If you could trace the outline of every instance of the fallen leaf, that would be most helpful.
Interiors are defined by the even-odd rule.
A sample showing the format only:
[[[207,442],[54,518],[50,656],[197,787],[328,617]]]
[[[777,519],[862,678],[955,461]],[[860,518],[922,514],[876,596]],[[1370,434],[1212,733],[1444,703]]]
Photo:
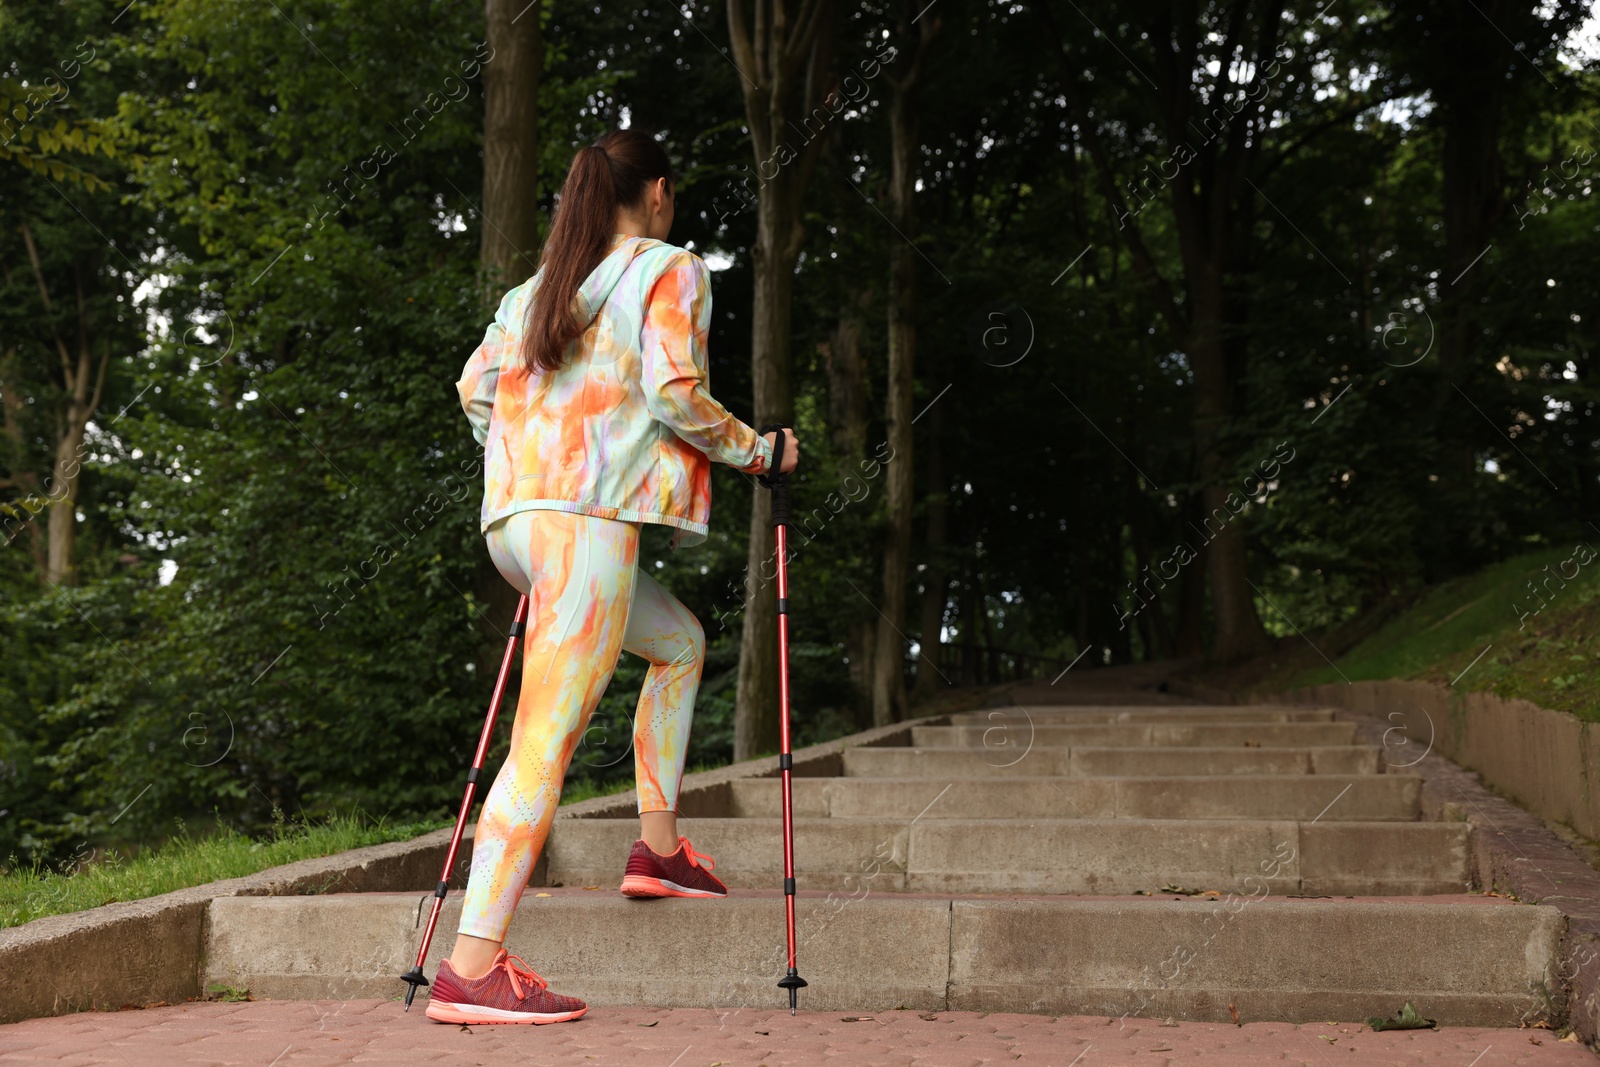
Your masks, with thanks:
[[[920,1013],[919,1018],[926,1021],[936,1021],[938,1017],[937,1012],[927,1012],[925,1013]]]
[[[1239,1014],[1235,1005],[1233,1002],[1229,1002],[1228,1007],[1233,1023],[1238,1027],[1242,1027]]]
[[[1157,1025],[1164,1027],[1177,1027],[1178,1023],[1171,1017],[1169,1017]]]
[[[842,1022],[850,1022],[873,1021],[873,1016],[848,1016],[841,1019]]]
[[[1569,1031],[1566,1035],[1559,1038],[1560,1042],[1571,1042],[1575,1043],[1581,1040],[1575,1031]]]
[[[762,1036],[766,1036],[770,1035],[770,1031],[755,1031],[755,1033]]]
[[[653,1027],[658,1025],[659,1020],[636,1024],[641,1027]]]
[[[1530,1044],[1537,1046],[1542,1046],[1542,1042],[1540,1039],[1530,1036],[1528,1040]]]
[[[1170,1047],[1159,1047],[1148,1050],[1154,1052],[1160,1052],[1170,1051],[1174,1050]]]
[[[536,897],[551,897],[552,894],[541,892],[535,894]]]
[[[1367,1021],[1374,1031],[1426,1029],[1438,1029],[1436,1021],[1422,1017],[1416,1010],[1411,1002],[1407,1001],[1396,1015],[1389,1018],[1370,1017]]]
[[[582,887],[586,890],[597,890],[601,888],[598,884],[593,886],[588,886]],[[712,1066],[715,1067],[715,1065]]]

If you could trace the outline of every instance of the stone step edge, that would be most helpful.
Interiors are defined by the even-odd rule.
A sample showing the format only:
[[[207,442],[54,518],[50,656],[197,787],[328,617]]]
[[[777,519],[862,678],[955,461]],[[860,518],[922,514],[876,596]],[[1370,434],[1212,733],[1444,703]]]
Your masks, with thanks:
[[[277,867],[243,878],[210,883],[138,900],[117,902],[84,911],[46,917],[0,931],[0,972],[7,976],[6,996],[0,997],[0,1023],[163,1000],[176,1003],[202,994],[203,933],[210,901],[226,897],[325,894],[335,889],[382,890],[404,885],[429,885],[437,881],[452,830],[442,829],[411,840],[368,847]],[[914,726],[946,724],[951,713],[972,708],[955,705],[921,717],[866,730],[795,751],[795,773],[821,777],[842,777],[844,750],[900,743]],[[684,776],[680,794],[680,814],[723,804],[732,780],[777,777],[779,760],[774,754]],[[555,820],[636,816],[635,796],[630,791],[561,807]],[[464,885],[467,858],[461,856],[451,877],[452,885]],[[462,852],[469,855],[473,827],[467,825]],[[464,751],[461,773],[464,782],[467,756]]]
[[[1335,1010],[1369,1014],[1388,999],[1405,998],[1446,1025],[1523,1025],[1551,1018],[1553,1006],[1540,989],[1554,965],[1565,922],[1556,909],[1482,897],[1362,902],[1239,898],[1233,901],[1049,898],[931,894],[851,899],[807,896],[800,911],[801,973],[810,977],[812,1010],[882,1010],[902,1004],[925,1009],[1167,1017],[1227,1022],[1229,1001],[1250,1017],[1312,1022]],[[774,891],[741,892],[726,902],[666,901],[645,903],[581,890],[551,891],[513,925],[510,935],[558,986],[598,1004],[646,1003],[662,1006],[763,1006],[782,965],[782,894]],[[313,898],[218,901],[214,906],[207,980],[247,986],[257,995],[281,999],[354,999],[397,995],[397,977],[416,949],[412,918],[428,898],[405,894],[350,894]],[[1079,939],[1086,925],[1110,933],[1113,954],[1090,965],[1081,980],[1064,980],[1059,957],[1037,951],[1038,940]],[[1280,930],[1302,931],[1315,941],[1348,926],[1354,936],[1334,973],[1306,965],[1301,953],[1260,951],[1281,941]],[[666,987],[659,970],[674,967],[675,946],[721,907],[726,917],[702,944],[723,943],[726,968],[703,961]],[[299,929],[327,927],[324,955],[311,961],[296,953],[277,927],[287,922]],[[1408,962],[1392,961],[1396,936],[1423,923],[1433,929],[1432,949],[1409,951]],[[613,928],[625,913],[634,936],[601,948],[590,931]],[[1155,975],[1174,937],[1190,950],[1165,981]],[[581,961],[582,974],[561,974],[548,960]],[[1471,966],[1453,969],[1432,956],[1459,959],[1465,951]],[[460,900],[451,899],[442,929],[452,930]],[[436,939],[430,962],[447,952],[449,936]],[[1461,930],[1461,945],[1440,934]]]
[[[1381,744],[1357,743],[1321,745],[1298,743],[1290,745],[1139,745],[1074,744],[1066,745],[1037,744],[1030,746],[1030,751],[1070,751],[1163,753],[1260,752],[1285,752],[1335,749],[1342,750],[1383,751]],[[908,753],[938,753],[983,751],[982,746],[945,745],[941,746],[881,745],[871,747],[877,750]]]

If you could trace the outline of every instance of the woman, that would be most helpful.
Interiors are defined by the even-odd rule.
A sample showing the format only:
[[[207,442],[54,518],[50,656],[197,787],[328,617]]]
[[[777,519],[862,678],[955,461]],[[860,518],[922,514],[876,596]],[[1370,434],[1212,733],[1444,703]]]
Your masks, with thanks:
[[[582,1001],[548,991],[545,981],[502,947],[511,916],[547,838],[569,760],[624,649],[651,663],[638,705],[634,742],[641,835],[627,858],[621,890],[632,897],[723,897],[727,889],[710,871],[715,864],[677,833],[675,806],[703,659],[703,631],[692,613],[636,565],[643,522],[675,527],[674,546],[703,542],[709,516],[711,459],[750,473],[766,473],[775,444],[732,416],[707,391],[706,337],[712,313],[707,268],[697,256],[665,242],[674,218],[674,187],[669,160],[657,141],[635,130],[609,132],[577,154],[569,170],[537,275],[508,293],[458,384],[462,404],[487,457],[482,525],[494,563],[507,580],[531,598],[520,695],[508,757],[489,791],[478,823],[458,939],[431,988],[427,1016],[441,1022],[549,1023],[576,1019],[587,1010]],[[793,470],[799,449],[786,430],[783,471]]]

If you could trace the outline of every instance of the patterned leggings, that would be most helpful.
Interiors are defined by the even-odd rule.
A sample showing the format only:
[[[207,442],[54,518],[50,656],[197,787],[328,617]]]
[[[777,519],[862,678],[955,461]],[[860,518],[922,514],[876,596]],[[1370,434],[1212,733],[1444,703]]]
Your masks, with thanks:
[[[633,740],[639,812],[674,811],[684,766],[693,707],[703,665],[703,630],[693,614],[637,565],[640,530],[638,524],[550,510],[515,513],[490,528],[487,537],[491,557],[502,575],[530,598],[521,687],[509,753],[486,797],[474,837],[471,870],[459,932],[501,942],[548,835],[568,764],[612,675],[620,649],[635,653],[651,663],[638,704]]]

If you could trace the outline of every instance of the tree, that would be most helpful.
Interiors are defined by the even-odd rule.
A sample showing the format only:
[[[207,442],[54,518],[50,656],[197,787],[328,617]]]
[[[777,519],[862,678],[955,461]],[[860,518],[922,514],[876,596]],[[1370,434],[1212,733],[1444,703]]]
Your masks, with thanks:
[[[133,295],[121,272],[105,263],[106,238],[80,215],[57,181],[78,195],[106,192],[113,187],[96,169],[96,156],[118,159],[114,132],[103,118],[76,116],[66,87],[50,79],[29,89],[1,87],[6,142],[0,145],[0,163],[17,195],[0,215],[20,239],[37,302],[24,305],[33,328],[14,331],[0,361],[0,394],[5,438],[10,455],[0,487],[21,492],[18,501],[5,510],[6,542],[12,542],[27,528],[40,581],[52,587],[76,584],[75,549],[80,484],[86,461],[86,433],[103,400],[119,302]],[[50,236],[62,245],[41,253],[30,210],[48,212]],[[65,281],[72,303],[62,307],[51,289]],[[47,457],[40,472],[33,440],[40,439]],[[8,266],[5,271],[7,288],[18,281]],[[43,536],[33,518],[45,512]],[[46,116],[52,106],[66,113]]]
[[[1206,8],[1183,0],[1158,6],[1145,34],[1153,44],[1088,82],[1079,72],[1097,66],[1065,46],[1048,6],[1038,7],[1039,25],[1058,65],[1059,79],[1104,197],[1143,283],[1150,289],[1173,345],[1186,355],[1195,390],[1191,435],[1215,631],[1212,652],[1225,661],[1261,653],[1269,647],[1248,575],[1245,542],[1239,523],[1229,520],[1237,494],[1230,484],[1236,457],[1231,442],[1237,389],[1250,355],[1240,286],[1250,261],[1254,226],[1263,209],[1259,184],[1326,130],[1345,124],[1384,100],[1384,90],[1330,93],[1327,104],[1305,88],[1316,79],[1309,56],[1331,54],[1330,32],[1322,25],[1304,26],[1309,39],[1290,53],[1298,85],[1289,86],[1280,49],[1302,22],[1286,11],[1284,0],[1242,0]],[[1181,271],[1176,284],[1164,269],[1139,217],[1152,200],[1168,199]],[[1118,181],[1111,139],[1130,127],[1158,162],[1143,164],[1136,180]],[[1111,21],[1127,40],[1134,36],[1133,25]],[[1131,91],[1108,88],[1138,82]]]
[[[1425,92],[1434,108],[1424,123],[1438,135],[1439,206],[1444,235],[1443,262],[1438,265],[1438,379],[1432,417],[1442,452],[1435,510],[1443,518],[1434,534],[1449,551],[1441,555],[1441,576],[1485,561],[1488,546],[1471,544],[1476,521],[1462,521],[1481,506],[1476,466],[1481,420],[1461,417],[1468,409],[1473,380],[1493,363],[1496,352],[1485,295],[1496,283],[1496,256],[1489,253],[1514,197],[1538,187],[1564,189],[1578,168],[1561,167],[1563,151],[1553,145],[1550,158],[1529,160],[1526,131],[1542,100],[1558,98],[1568,77],[1552,59],[1567,36],[1590,15],[1592,5],[1580,0],[1534,5],[1515,0],[1488,0],[1463,6],[1446,0],[1422,0],[1397,11],[1381,25],[1390,60],[1413,90]]]
[[[728,0],[727,22],[734,63],[741,71],[746,118],[760,187],[756,207],[757,236],[752,252],[755,283],[751,354],[756,425],[792,422],[794,413],[790,361],[794,269],[804,238],[800,207],[823,140],[806,124],[825,119],[831,38],[832,0],[755,0],[753,28],[746,15],[746,0]],[[734,758],[740,759],[777,747],[776,613],[772,597],[755,594],[773,568],[775,550],[768,496],[755,493],[750,518],[746,579],[748,594],[743,616],[735,718]]]
[[[918,130],[918,92],[924,55],[938,27],[937,15],[921,18],[917,3],[902,5],[896,36],[904,56],[886,76],[892,91],[890,110],[890,215],[902,240],[889,244],[887,438],[894,458],[888,466],[887,485],[888,526],[883,549],[883,597],[876,636],[872,686],[873,722],[879,726],[903,718],[906,706],[904,629],[914,504],[913,406],[917,340],[916,279],[920,255],[912,243],[917,236],[915,202],[921,146]]]
[[[485,61],[482,72],[484,99],[483,148],[484,161],[479,265],[483,276],[485,308],[493,312],[504,292],[535,272],[540,241],[538,189],[539,149],[539,90],[544,59],[540,0],[485,0]],[[485,651],[481,662],[492,667],[513,617],[518,594],[485,556],[479,566],[476,587],[487,607],[483,620]]]

